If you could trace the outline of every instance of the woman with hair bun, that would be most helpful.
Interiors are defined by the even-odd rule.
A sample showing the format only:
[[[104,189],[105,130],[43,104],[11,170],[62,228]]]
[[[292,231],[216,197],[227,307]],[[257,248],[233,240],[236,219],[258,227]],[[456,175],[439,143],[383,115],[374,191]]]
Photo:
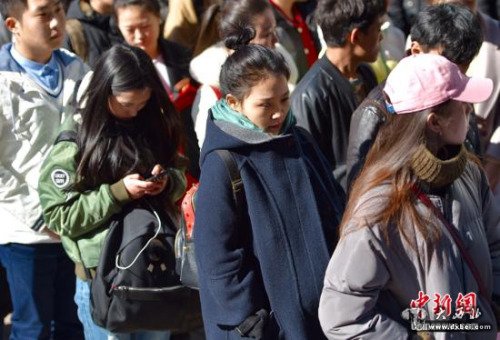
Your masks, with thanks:
[[[207,339],[235,339],[246,338],[269,339],[323,339],[317,313],[324,272],[335,245],[336,228],[340,220],[344,205],[344,193],[334,179],[327,163],[309,134],[295,125],[295,118],[290,110],[288,80],[289,70],[282,56],[276,51],[260,45],[248,44],[255,34],[252,28],[241,28],[239,34],[232,35],[224,41],[228,49],[234,50],[223,65],[220,76],[222,98],[211,109],[208,117],[206,138],[201,154],[201,178],[198,193],[194,238],[199,273],[201,302]],[[229,150],[237,165],[242,182],[244,203],[236,205],[228,169],[217,150]]]
[[[268,0],[226,0],[220,10],[218,26],[218,31],[221,41],[209,47],[190,62],[190,75],[202,85],[198,90],[191,113],[200,148],[202,147],[205,136],[205,129],[209,109],[220,97],[220,89],[219,78],[221,67],[232,50],[226,47],[223,40],[238,33],[242,28],[248,26],[254,28],[255,34],[249,43],[274,48],[282,54],[285,59],[290,70],[290,76],[288,81],[289,89],[293,89],[298,79],[298,70],[293,58],[277,40],[276,31],[276,22],[271,5]]]

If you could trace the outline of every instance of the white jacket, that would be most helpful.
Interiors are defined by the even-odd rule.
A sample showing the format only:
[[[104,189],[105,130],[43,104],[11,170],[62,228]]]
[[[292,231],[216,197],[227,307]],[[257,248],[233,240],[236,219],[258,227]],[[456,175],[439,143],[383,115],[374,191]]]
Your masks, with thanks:
[[[57,136],[62,122],[74,113],[77,94],[82,78],[90,70],[80,59],[70,52],[61,49],[54,52],[63,67],[63,88],[58,97],[53,97],[45,92],[14,60],[10,54],[11,44],[5,44],[0,51],[0,217],[1,223],[0,244],[13,243],[29,244],[55,242],[46,235],[38,231],[44,226],[37,190],[40,168]]]

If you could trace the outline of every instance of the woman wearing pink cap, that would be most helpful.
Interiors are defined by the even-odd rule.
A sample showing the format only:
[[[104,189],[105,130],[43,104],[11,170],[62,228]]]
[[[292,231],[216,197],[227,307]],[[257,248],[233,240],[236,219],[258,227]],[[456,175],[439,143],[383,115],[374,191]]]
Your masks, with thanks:
[[[471,104],[486,100],[492,92],[492,83],[490,79],[470,78],[463,75],[455,64],[438,55],[422,54],[404,58],[388,77],[384,90],[387,97],[387,106],[394,114],[389,123],[382,127],[367,157],[365,165],[353,186],[340,229],[340,240],[327,268],[319,310],[319,317],[323,330],[329,339],[365,338],[370,339],[406,339],[411,338],[446,339],[495,339],[497,326],[492,306],[500,292],[500,210],[491,203],[492,195],[478,160],[466,151],[463,144],[466,135]]]

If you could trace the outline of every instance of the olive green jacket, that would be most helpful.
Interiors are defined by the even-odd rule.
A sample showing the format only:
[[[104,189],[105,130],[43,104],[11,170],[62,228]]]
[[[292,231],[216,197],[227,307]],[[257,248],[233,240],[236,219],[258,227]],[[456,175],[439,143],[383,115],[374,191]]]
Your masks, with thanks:
[[[88,268],[93,268],[97,266],[101,249],[107,233],[109,219],[121,210],[124,205],[131,202],[122,180],[113,184],[102,184],[97,189],[81,192],[72,189],[76,175],[76,166],[77,144],[70,141],[63,141],[54,145],[49,155],[42,166],[38,190],[43,211],[44,220],[49,228],[60,236],[64,247],[70,258],[77,263],[81,263]],[[185,193],[186,181],[183,169],[169,168],[169,184],[167,190],[169,190],[169,198],[175,202]]]

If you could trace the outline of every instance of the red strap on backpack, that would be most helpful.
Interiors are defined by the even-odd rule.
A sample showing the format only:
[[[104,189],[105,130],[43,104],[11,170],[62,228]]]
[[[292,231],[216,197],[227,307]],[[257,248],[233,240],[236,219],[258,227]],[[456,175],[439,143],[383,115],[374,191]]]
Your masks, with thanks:
[[[238,211],[238,215],[242,217],[245,203],[243,184],[236,161],[229,150],[216,150],[216,152],[223,161],[225,165],[231,180],[231,187],[235,204]],[[192,185],[183,198],[181,204],[181,211],[185,226],[185,238],[189,241],[191,240],[195,222],[195,196],[199,186],[198,182]]]
[[[181,209],[186,226],[186,237],[189,241],[191,239],[195,221],[194,197],[199,185],[200,184],[196,183],[191,186],[191,187],[186,193],[182,201],[181,205],[182,209]]]

